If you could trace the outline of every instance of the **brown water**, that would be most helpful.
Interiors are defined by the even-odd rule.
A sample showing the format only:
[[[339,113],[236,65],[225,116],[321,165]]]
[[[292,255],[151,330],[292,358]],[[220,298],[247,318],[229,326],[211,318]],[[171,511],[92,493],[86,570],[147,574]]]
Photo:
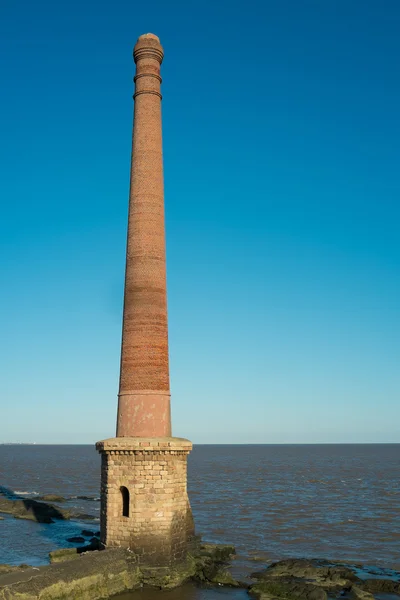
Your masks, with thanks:
[[[191,584],[187,584],[173,590],[157,591],[159,590],[145,589],[129,593],[126,593],[115,596],[113,600],[250,600],[246,590],[242,589],[238,590],[234,590],[225,588],[217,588],[197,587]],[[387,598],[381,600],[399,600],[398,597],[391,599]]]
[[[266,562],[289,556],[318,557],[353,561],[400,568],[400,445],[224,445],[220,446],[195,446],[189,458],[189,493],[198,532],[208,541],[234,543],[238,553],[234,568],[237,575],[259,568],[258,560]],[[94,520],[75,522],[59,522],[49,525],[17,520],[6,516],[0,523],[0,563],[28,563],[37,565],[47,563],[47,553],[55,548],[72,546],[64,538],[80,533],[82,527],[98,530],[100,461],[92,446],[37,446],[0,446],[0,486],[28,498],[38,494],[55,493],[71,498],[64,506],[73,506],[92,516]],[[197,589],[195,597],[192,592],[187,598],[201,600],[209,592]],[[73,497],[80,495],[91,496],[93,500],[79,500]],[[138,600],[148,600],[147,596],[134,596]],[[174,596],[164,596],[165,600],[174,600]]]

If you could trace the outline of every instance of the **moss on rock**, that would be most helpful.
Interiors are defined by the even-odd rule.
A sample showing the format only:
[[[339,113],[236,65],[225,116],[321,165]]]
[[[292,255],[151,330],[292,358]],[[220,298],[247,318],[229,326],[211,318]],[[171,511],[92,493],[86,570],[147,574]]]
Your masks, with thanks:
[[[241,585],[238,581],[234,579],[232,575],[228,570],[223,568],[219,568],[210,581],[213,584],[226,586],[233,587],[241,587]]]
[[[19,573],[15,572],[0,575],[0,600],[39,600],[93,600],[98,600],[110,597],[121,592],[132,590],[141,585],[142,577],[136,562],[134,555],[124,550],[117,549],[100,552],[92,552],[81,554],[76,553],[73,559],[66,560],[35,569],[31,568]]]
[[[372,579],[368,570],[359,565],[353,565],[330,562],[326,560],[308,559],[285,559],[269,566],[261,571],[252,574],[252,578],[258,581],[249,587],[249,592],[261,600],[281,599],[286,600],[327,600],[327,594],[331,598],[340,596],[354,600],[374,600],[374,593],[384,593],[400,595],[400,574],[392,571],[393,579],[378,578]]]
[[[35,497],[37,501],[52,502],[61,503],[66,502],[67,499],[65,497],[55,494],[48,494],[44,495]]]
[[[6,564],[0,564],[0,575],[3,574],[14,572],[20,572],[23,570],[28,569],[31,567],[28,565],[22,564],[18,566]]]
[[[391,579],[377,579],[371,578],[363,582],[362,589],[366,592],[373,594],[378,593],[384,593],[400,595],[400,581]]]
[[[239,585],[225,568],[227,560],[235,550],[232,546],[205,544],[194,544],[184,563],[160,568],[147,568],[139,564],[138,557],[132,552],[122,549],[109,549],[102,551],[81,552],[86,548],[61,549],[50,553],[51,565],[38,568],[31,568],[21,571],[12,570],[0,575],[0,600],[86,600],[99,600],[123,592],[133,590],[143,585],[166,589],[174,588],[191,579],[208,583],[235,586]]]
[[[250,588],[249,593],[259,598],[277,598],[289,600],[327,600],[327,594],[325,590],[317,586],[298,579],[294,577],[275,577],[268,579],[262,579],[255,585]]]
[[[62,562],[79,558],[78,548],[64,548],[62,549],[56,550],[49,553],[50,564]]]

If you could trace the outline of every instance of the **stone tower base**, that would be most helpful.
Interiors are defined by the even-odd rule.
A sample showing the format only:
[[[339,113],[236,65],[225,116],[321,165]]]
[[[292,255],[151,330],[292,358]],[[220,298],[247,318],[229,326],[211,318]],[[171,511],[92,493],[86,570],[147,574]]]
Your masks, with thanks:
[[[140,563],[151,566],[164,566],[185,560],[188,542],[194,534],[194,525],[187,493],[187,456],[192,448],[192,443],[186,439],[169,437],[157,438],[119,437],[97,442],[96,449],[100,452],[102,460],[101,475],[101,542],[104,547],[125,547],[139,555]]]

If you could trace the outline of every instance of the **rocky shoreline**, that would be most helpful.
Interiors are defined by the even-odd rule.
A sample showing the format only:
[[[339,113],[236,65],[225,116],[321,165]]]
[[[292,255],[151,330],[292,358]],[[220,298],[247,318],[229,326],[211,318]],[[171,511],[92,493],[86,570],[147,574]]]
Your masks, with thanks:
[[[225,545],[203,544],[197,539],[193,544],[185,563],[175,567],[150,568],[142,566],[138,557],[133,552],[123,549],[113,549],[79,552],[79,548],[60,550],[50,553],[51,565],[35,568],[24,565],[17,567],[0,565],[0,600],[22,599],[27,600],[98,600],[112,597],[122,592],[135,590],[145,586],[161,589],[169,589],[177,587],[190,580],[203,584],[239,586],[227,569],[228,563],[234,552],[234,547]]]
[[[229,568],[236,551],[233,546],[204,543],[198,537],[193,541],[186,563],[178,567],[162,568],[148,568],[141,566],[139,558],[131,552],[123,549],[111,549],[99,551],[99,532],[83,529],[78,536],[66,538],[67,542],[77,544],[75,548],[66,548],[50,552],[50,564],[42,567],[0,565],[0,600],[99,600],[147,586],[159,589],[171,589],[189,581],[205,586],[225,586],[247,590],[249,597],[265,600],[332,600],[341,598],[352,600],[393,600],[400,597],[400,572],[388,569],[373,569],[357,564],[353,565],[318,559],[287,559],[267,565],[247,577],[246,582],[234,579]],[[69,499],[53,494],[39,496],[35,499],[18,497],[14,494],[5,494],[3,490],[0,499],[0,512],[22,519],[34,520],[40,523],[53,523],[58,520],[94,518],[54,504],[65,502]],[[98,498],[84,496],[82,499],[94,501]]]
[[[250,598],[261,600],[332,600],[341,598],[352,600],[382,600],[400,596],[400,573],[392,570],[373,569],[359,565],[342,564],[319,559],[286,559],[266,566],[262,569],[251,574],[248,581],[236,580],[228,569],[236,551],[233,546],[203,543],[198,539],[193,542],[186,563],[177,567],[153,568],[143,567],[138,557],[130,551],[122,549],[112,549],[99,551],[89,547],[58,550],[50,554],[51,565],[33,568],[26,565],[16,566],[0,565],[0,600],[99,600],[112,597],[122,592],[133,591],[146,586],[161,590],[175,588],[189,581],[205,586],[223,586],[246,589]]]
[[[263,600],[267,600],[275,598],[291,600],[328,600],[328,598],[352,598],[356,600],[374,600],[374,594],[388,593],[400,596],[400,573],[390,570],[390,576],[384,578],[389,572],[382,569],[375,573],[362,565],[352,565],[337,563],[319,559],[287,559],[271,564],[262,570],[252,574],[251,578],[255,580],[248,588],[249,594]]]
[[[9,514],[18,519],[23,519],[36,521],[40,523],[54,523],[55,520],[69,520],[73,519],[86,521],[95,519],[94,515],[81,513],[73,509],[63,508],[52,502],[65,502],[69,499],[63,497],[51,494],[44,496],[40,496],[36,499],[25,497],[25,498],[11,492],[7,493],[0,491],[0,513]],[[96,500],[94,497],[77,497],[87,500]]]

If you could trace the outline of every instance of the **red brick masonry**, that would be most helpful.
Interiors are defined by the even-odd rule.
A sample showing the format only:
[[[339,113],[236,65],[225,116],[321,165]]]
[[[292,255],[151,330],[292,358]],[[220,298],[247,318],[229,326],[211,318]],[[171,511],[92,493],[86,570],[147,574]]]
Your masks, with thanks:
[[[160,66],[163,59],[163,50],[158,37],[152,34],[141,35],[134,49],[134,59],[136,64],[134,121],[132,153],[124,305],[119,400],[117,424],[117,436],[171,436],[167,313],[164,205],[160,78]]]

